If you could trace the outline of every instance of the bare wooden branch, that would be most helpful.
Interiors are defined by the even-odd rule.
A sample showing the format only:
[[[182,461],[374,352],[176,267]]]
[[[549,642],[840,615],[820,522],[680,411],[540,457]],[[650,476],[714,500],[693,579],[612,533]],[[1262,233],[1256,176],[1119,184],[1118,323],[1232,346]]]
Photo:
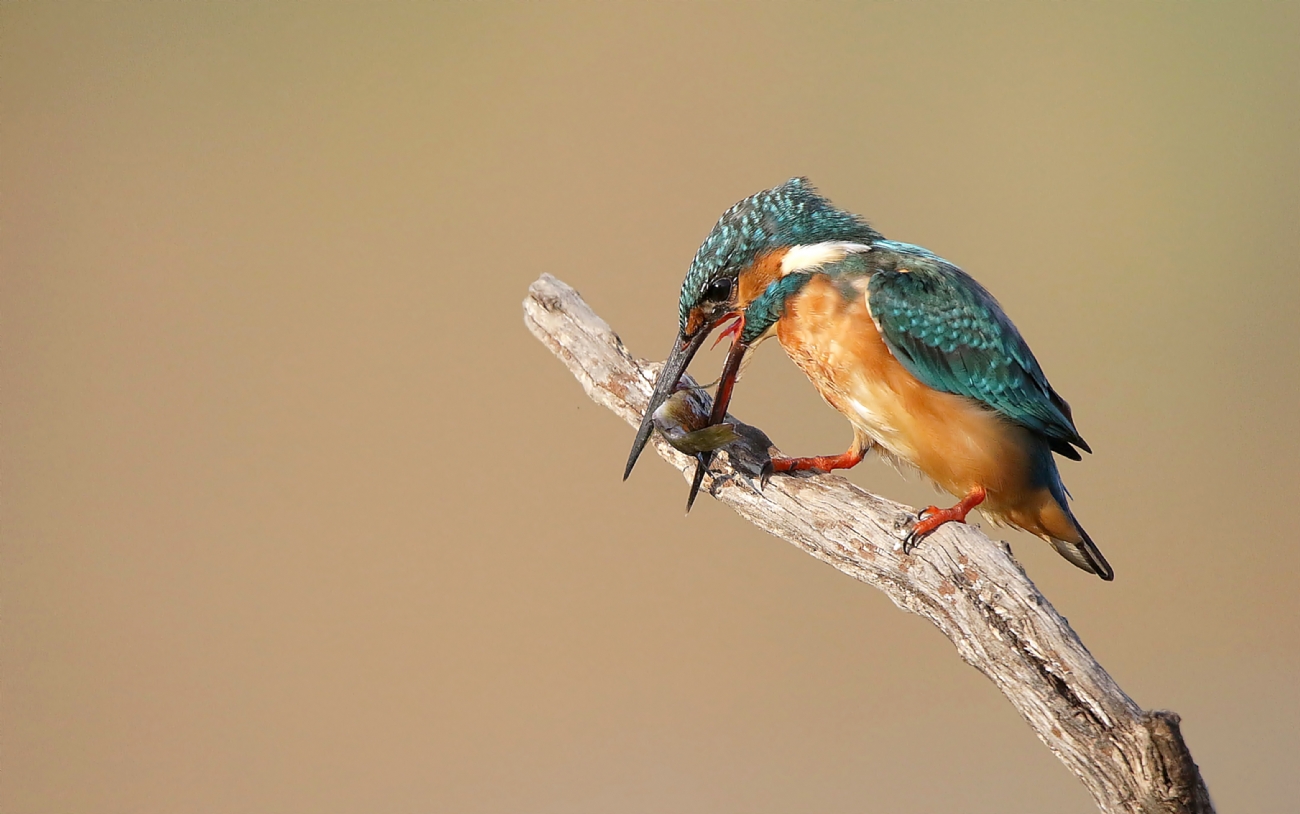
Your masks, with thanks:
[[[1167,711],[1144,711],[1122,691],[1014,560],[1006,544],[994,542],[973,526],[946,524],[910,555],[903,555],[901,542],[915,514],[913,509],[872,495],[837,475],[776,476],[762,489],[755,474],[768,452],[763,434],[741,425],[745,439],[716,457],[703,488],[750,522],[848,574],[885,592],[896,605],[929,620],[951,639],[961,657],[992,680],[1043,741],[1086,786],[1103,812],[1214,812],[1207,790],[1181,735],[1178,715]],[[647,403],[657,366],[631,356],[611,330],[568,285],[546,274],[531,284],[523,315],[529,330],[566,364],[591,398],[636,426]],[[653,443],[659,454],[689,478],[695,462],[656,437]]]

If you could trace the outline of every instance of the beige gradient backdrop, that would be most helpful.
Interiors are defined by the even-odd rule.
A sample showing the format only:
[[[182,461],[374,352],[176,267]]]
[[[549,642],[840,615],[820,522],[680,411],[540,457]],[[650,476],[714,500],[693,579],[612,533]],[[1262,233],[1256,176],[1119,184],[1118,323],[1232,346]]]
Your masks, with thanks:
[[[936,631],[875,593],[743,523],[708,499],[684,519],[685,485],[653,456],[619,482],[632,430],[595,406],[521,325],[520,301],[530,280],[548,271],[574,284],[638,353],[661,358],[673,337],[677,287],[697,244],[733,200],[799,173],[897,239],[919,242],[964,265],[1000,297],[1069,401],[1097,454],[1064,469],[1079,512],[1119,573],[1113,585],[1083,575],[1030,537],[1008,536],[1032,575],[1138,703],[1175,709],[1222,811],[1287,812],[1300,807],[1300,607],[1295,502],[1299,485],[1300,17],[1294,6],[1048,5],[425,5],[406,6],[5,4],[0,10],[0,306],[3,649],[0,702],[0,809],[8,812],[1090,812],[1091,801],[996,692]],[[772,344],[739,387],[734,409],[793,452],[838,452],[850,433]],[[930,488],[872,463],[851,478],[892,498],[928,503]]]

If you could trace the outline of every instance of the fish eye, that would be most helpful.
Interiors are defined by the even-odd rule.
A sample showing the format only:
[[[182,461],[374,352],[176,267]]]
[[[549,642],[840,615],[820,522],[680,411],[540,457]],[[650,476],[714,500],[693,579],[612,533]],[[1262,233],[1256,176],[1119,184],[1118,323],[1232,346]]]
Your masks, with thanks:
[[[710,301],[721,302],[728,300],[730,296],[732,288],[732,281],[728,278],[719,278],[709,282],[703,292],[703,298]]]

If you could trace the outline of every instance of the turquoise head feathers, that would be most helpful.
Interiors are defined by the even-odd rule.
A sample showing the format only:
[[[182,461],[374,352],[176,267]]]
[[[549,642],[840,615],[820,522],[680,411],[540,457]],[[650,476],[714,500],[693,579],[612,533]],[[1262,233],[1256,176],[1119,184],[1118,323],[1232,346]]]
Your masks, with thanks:
[[[730,293],[740,272],[764,253],[778,248],[831,241],[874,242],[882,237],[857,215],[836,208],[814,188],[806,178],[796,177],[776,187],[755,194],[738,202],[726,210],[697,252],[683,283],[679,303],[680,327],[685,331],[691,310],[724,291]]]

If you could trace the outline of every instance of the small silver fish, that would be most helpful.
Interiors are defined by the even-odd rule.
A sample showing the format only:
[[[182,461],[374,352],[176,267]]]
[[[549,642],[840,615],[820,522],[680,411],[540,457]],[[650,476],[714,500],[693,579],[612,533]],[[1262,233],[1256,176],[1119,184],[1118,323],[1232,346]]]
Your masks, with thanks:
[[[677,391],[654,411],[652,418],[654,424],[671,446],[683,453],[697,456],[702,453],[714,451],[737,440],[739,436],[733,425],[725,423],[708,426],[709,410],[700,390],[685,388]]]

